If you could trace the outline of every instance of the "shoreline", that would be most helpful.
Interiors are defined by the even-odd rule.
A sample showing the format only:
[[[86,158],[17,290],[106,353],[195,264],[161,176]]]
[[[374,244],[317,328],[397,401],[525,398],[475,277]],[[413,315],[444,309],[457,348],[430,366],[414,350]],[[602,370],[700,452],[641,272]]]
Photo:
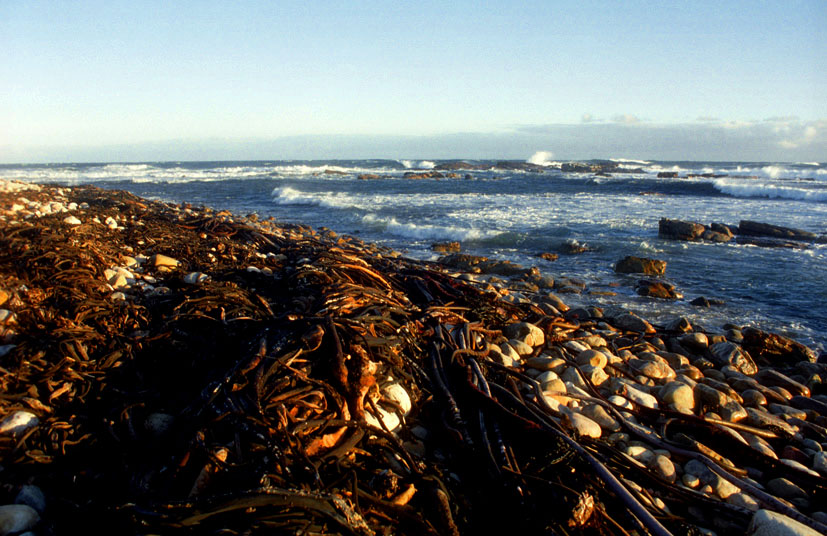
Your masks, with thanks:
[[[827,496],[827,392],[820,382],[827,372],[813,351],[783,337],[733,326],[726,334],[696,332],[685,318],[656,327],[630,312],[568,307],[557,296],[537,293],[527,304],[514,299],[507,279],[502,288],[474,282],[435,264],[402,258],[396,252],[329,231],[240,217],[223,211],[148,201],[122,191],[29,185],[33,189],[10,192],[8,182],[0,191],[0,260],[4,339],[0,354],[5,396],[0,407],[0,448],[6,484],[0,504],[10,505],[27,489],[21,509],[42,533],[60,532],[78,512],[90,515],[89,526],[130,531],[268,527],[277,512],[283,528],[303,525],[335,533],[472,534],[484,528],[617,532],[644,527],[654,534],[660,521],[676,533],[693,524],[722,534],[742,532],[776,511],[824,532],[827,514],[817,509]],[[25,218],[35,205],[46,215]],[[729,458],[736,448],[750,454]]]

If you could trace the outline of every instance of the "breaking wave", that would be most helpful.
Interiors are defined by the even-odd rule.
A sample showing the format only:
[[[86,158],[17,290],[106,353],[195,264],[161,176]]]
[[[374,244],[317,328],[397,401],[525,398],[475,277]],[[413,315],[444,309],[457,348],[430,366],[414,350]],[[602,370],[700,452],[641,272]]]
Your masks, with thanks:
[[[538,151],[533,154],[527,161],[527,163],[536,165],[545,166],[559,165],[559,162],[552,160],[554,156],[552,152],[548,151]]]
[[[785,199],[820,202],[827,202],[827,190],[819,189],[811,189],[782,186],[778,186],[770,184],[758,183],[751,184],[724,179],[719,179],[712,182],[715,189],[725,194],[737,197],[754,197],[776,199]]]

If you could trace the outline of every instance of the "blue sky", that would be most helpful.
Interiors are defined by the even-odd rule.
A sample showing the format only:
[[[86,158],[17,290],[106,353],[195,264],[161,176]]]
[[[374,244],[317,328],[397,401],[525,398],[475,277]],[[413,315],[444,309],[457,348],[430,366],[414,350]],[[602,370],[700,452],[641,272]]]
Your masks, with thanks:
[[[431,157],[526,158],[538,150],[549,151],[559,158],[611,157],[749,160],[827,160],[827,3],[822,0],[765,2],[586,2],[235,2],[51,2],[0,0],[0,162],[49,161],[262,158]]]

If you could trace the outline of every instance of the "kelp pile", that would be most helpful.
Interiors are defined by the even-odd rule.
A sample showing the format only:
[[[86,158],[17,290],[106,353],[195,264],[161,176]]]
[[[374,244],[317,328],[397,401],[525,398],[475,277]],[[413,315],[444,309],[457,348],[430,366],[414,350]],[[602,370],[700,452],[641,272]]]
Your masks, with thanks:
[[[703,335],[685,321],[661,328],[592,310],[568,310],[558,299],[507,300],[507,291],[458,277],[437,265],[404,259],[391,251],[334,233],[183,205],[161,203],[91,187],[37,189],[0,193],[0,306],[4,310],[0,368],[1,504],[22,503],[37,534],[63,533],[70,528],[123,533],[284,534],[476,534],[502,531],[544,534],[625,534],[744,533],[758,509],[775,511],[819,531],[818,510],[827,486],[817,462],[827,436],[813,380],[795,376],[824,373],[804,347],[770,334],[752,336],[752,355],[766,366],[750,371],[744,349],[724,364],[715,361],[713,335],[704,350],[692,346],[686,335]],[[661,392],[679,376],[693,377],[696,400],[688,411]],[[802,410],[790,416],[757,415],[762,404],[743,395],[756,390],[772,403]],[[793,467],[776,454],[786,448],[820,453]],[[805,493],[802,497],[783,496],[767,483],[782,478]],[[757,414],[738,419],[725,415],[730,401]],[[772,352],[790,358],[788,375],[766,365],[780,361]]]

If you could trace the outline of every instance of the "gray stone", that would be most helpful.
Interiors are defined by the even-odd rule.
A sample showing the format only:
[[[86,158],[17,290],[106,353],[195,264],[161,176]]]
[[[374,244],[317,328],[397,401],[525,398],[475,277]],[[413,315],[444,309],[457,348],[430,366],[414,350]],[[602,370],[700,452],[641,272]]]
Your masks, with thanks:
[[[824,475],[827,475],[827,453],[820,451],[813,456],[813,469],[818,472]]]
[[[599,424],[602,430],[610,432],[615,432],[620,431],[621,427],[617,420],[610,415],[605,408],[598,404],[588,404],[581,411],[581,413]]]
[[[601,428],[598,423],[585,416],[570,410],[566,410],[561,407],[563,414],[563,423],[573,430],[578,436],[583,436],[595,438],[599,438],[601,435]]]
[[[643,360],[641,359],[633,358],[628,361],[628,364],[631,369],[650,378],[658,380],[675,378],[676,374],[665,362]]]
[[[31,507],[36,510],[39,514],[43,514],[46,507],[46,499],[44,494],[39,487],[32,485],[23,485],[15,498],[15,504],[23,504]]]
[[[654,333],[655,331],[653,327],[645,320],[631,313],[627,313],[619,316],[614,319],[615,325],[617,328],[625,331],[631,331],[641,333]]]
[[[693,474],[699,478],[701,482],[706,483],[714,481],[717,476],[706,465],[699,461],[694,459],[688,461],[684,466],[685,473]]]
[[[747,531],[750,536],[821,536],[819,532],[782,514],[768,510],[759,510],[754,513]]]
[[[4,536],[12,534],[19,533],[32,529],[39,521],[40,517],[37,511],[30,506],[22,504],[0,505],[0,536]]]
[[[719,367],[730,365],[740,372],[746,375],[752,375],[759,371],[751,357],[739,346],[730,342],[720,342],[709,346],[709,354],[713,362]]]
[[[701,352],[707,348],[709,344],[708,337],[703,333],[694,332],[696,333],[688,333],[678,338],[680,343],[691,350]]]
[[[820,476],[817,472],[810,469],[800,462],[796,460],[785,458],[778,460],[782,463],[799,471],[804,472],[816,477]]]
[[[773,414],[781,417],[786,416],[794,417],[799,419],[806,420],[807,418],[807,414],[805,411],[797,409],[787,405],[780,404],[774,403],[769,403],[767,409]]]
[[[543,331],[538,327],[533,324],[526,322],[520,322],[506,326],[504,330],[504,335],[509,338],[517,339],[521,340],[530,346],[534,347],[543,345],[545,341],[545,336]]]
[[[672,461],[668,458],[658,453],[648,464],[649,468],[658,475],[671,483],[675,482],[677,475],[675,467]]]
[[[670,405],[674,406],[677,411],[684,412],[688,411],[691,412],[695,404],[693,389],[682,382],[674,381],[665,385],[660,391],[660,397],[664,404]]]
[[[759,391],[754,389],[748,389],[741,392],[741,394],[744,404],[748,406],[764,406],[767,404],[767,400],[765,396]]]
[[[738,422],[748,417],[748,415],[745,409],[740,404],[733,400],[731,400],[720,407],[720,413],[723,420],[734,423]]]
[[[595,387],[599,387],[610,378],[603,368],[592,365],[582,365],[578,368]]]
[[[505,356],[513,361],[519,362],[521,359],[520,355],[517,352],[508,342],[504,342],[500,344],[501,353]],[[551,361],[551,358],[536,358],[539,359],[544,359],[547,361]],[[527,366],[531,366],[526,362]],[[537,369],[540,370],[546,370],[544,369]]]
[[[576,359],[576,363],[579,365],[590,365],[601,368],[606,366],[608,359],[605,354],[597,350],[589,349],[590,350],[585,350],[579,353]]]
[[[778,459],[777,455],[767,441],[760,437],[745,431],[741,431],[740,435],[746,439],[749,445],[755,450],[773,459]]]
[[[712,484],[715,494],[722,499],[726,499],[730,496],[741,491],[739,488],[728,481],[717,475],[716,476],[716,480]]]
[[[747,424],[767,429],[772,429],[773,427],[780,428],[790,435],[795,435],[797,429],[785,421],[766,412],[755,408],[746,408],[748,415],[747,420]]]
[[[530,356],[534,351],[533,347],[518,339],[509,339],[508,343],[521,357]]]
[[[18,410],[6,416],[0,423],[0,434],[10,434],[17,435],[39,424],[39,418],[34,413],[23,410]]]
[[[748,494],[741,492],[731,494],[726,500],[727,503],[736,506],[747,509],[751,511],[756,511],[760,508],[758,502]]]
[[[721,391],[701,383],[699,383],[695,386],[694,393],[697,400],[706,405],[712,406],[714,408],[718,408],[723,406],[730,401],[729,397]]]
[[[780,498],[786,499],[788,500],[798,498],[806,499],[808,497],[806,492],[790,480],[783,478],[775,478],[766,483],[768,491]]]

